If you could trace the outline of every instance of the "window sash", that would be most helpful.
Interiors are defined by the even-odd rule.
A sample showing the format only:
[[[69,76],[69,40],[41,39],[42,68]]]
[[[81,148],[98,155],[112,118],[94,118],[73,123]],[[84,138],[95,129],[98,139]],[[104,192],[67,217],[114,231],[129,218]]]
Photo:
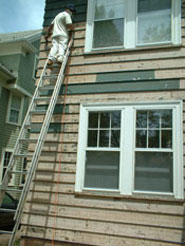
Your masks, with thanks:
[[[9,103],[7,118],[7,123],[16,124],[14,125],[19,125],[21,120],[21,111],[23,107],[23,98],[19,97],[21,96],[15,96],[17,95],[10,94]]]

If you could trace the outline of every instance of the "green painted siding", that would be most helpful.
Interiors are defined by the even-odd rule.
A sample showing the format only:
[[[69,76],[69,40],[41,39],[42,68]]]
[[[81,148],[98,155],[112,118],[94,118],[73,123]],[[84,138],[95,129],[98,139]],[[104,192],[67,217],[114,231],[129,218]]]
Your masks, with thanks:
[[[150,70],[148,71],[137,71],[125,72],[101,73],[97,74],[96,81],[97,82],[110,82],[133,81],[146,80],[150,80],[155,79],[154,70]]]
[[[69,0],[60,1],[52,0],[49,1],[47,0],[45,16],[44,17],[44,24],[42,25],[46,26],[50,25],[51,22],[56,15],[60,12],[64,10],[67,3],[69,3]],[[73,1],[75,4],[77,12],[74,17],[74,22],[82,22],[86,21],[87,4],[87,0],[77,0]]]
[[[59,104],[56,104],[54,111],[54,114],[62,114],[63,112],[63,105]],[[36,110],[39,110],[40,112],[40,110],[44,112],[47,110],[48,106],[47,104],[43,105],[37,105]],[[65,108],[65,113],[69,113],[69,105],[66,105]]]
[[[62,132],[64,126],[60,123],[51,123],[48,130],[48,133],[58,133]],[[33,125],[32,123],[31,133],[39,133],[41,129],[42,125],[41,123],[34,123]]]
[[[35,59],[35,55],[33,53],[29,53],[25,56],[21,55],[19,70],[19,76],[17,80],[17,84],[24,89],[30,92],[31,93],[33,93],[35,88],[35,80],[33,78],[33,71]]]
[[[8,55],[0,56],[0,63],[4,64],[5,66],[6,67],[13,71],[14,72],[18,72],[19,68],[20,58],[21,60],[21,55],[19,54],[15,54],[13,55]]]
[[[68,85],[68,89],[67,93],[68,95],[77,94],[94,94],[101,93],[128,92],[150,91],[155,91],[179,89],[180,87],[180,80],[178,79],[166,79],[164,80],[152,80],[135,82],[131,81],[120,82],[96,83],[92,83]],[[47,96],[52,94],[52,90],[49,90],[42,93],[42,96]],[[63,94],[63,86],[59,94]]]
[[[5,148],[13,148],[20,130],[20,128],[21,127],[6,123],[7,112],[8,108],[8,102],[10,93],[7,89],[3,88],[2,87],[2,92],[0,100],[0,116],[1,114],[0,121],[0,154],[2,154],[2,149]]]
[[[6,123],[7,112],[8,110],[8,106],[10,91],[2,87],[2,91],[0,99],[0,141],[0,157],[1,159],[2,149],[5,148],[9,148],[13,149],[18,135],[20,130],[20,126],[18,126],[11,124]],[[24,98],[24,103],[22,115],[22,122],[23,120],[25,115],[29,104],[29,98],[27,97]]]

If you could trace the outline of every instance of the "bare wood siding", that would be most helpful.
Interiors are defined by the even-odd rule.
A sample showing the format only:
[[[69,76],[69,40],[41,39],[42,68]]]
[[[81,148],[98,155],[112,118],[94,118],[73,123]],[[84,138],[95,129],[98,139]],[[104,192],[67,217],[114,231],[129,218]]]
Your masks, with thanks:
[[[46,141],[39,163],[37,172],[33,181],[24,210],[22,233],[23,235],[22,245],[28,245],[34,242],[34,246],[50,246],[54,231],[55,231],[56,246],[62,245],[110,246],[170,246],[183,244],[185,237],[184,233],[185,221],[185,206],[183,201],[177,201],[171,198],[135,195],[131,197],[91,192],[77,195],[74,191],[75,181],[78,138],[79,108],[81,103],[108,102],[131,102],[167,100],[183,100],[185,105],[185,64],[185,33],[184,29],[185,25],[184,17],[182,20],[182,45],[177,47],[168,47],[123,51],[84,55],[85,22],[77,23],[75,30],[75,40],[66,81],[71,85],[101,83],[104,74],[123,72],[129,77],[131,81],[137,79],[142,81],[170,79],[176,79],[180,81],[180,88],[164,91],[128,92],[89,94],[81,93],[67,96],[66,101],[68,109],[64,119],[59,112],[52,116],[52,124],[62,124],[61,131],[57,133],[51,132],[47,134]],[[47,56],[48,50],[42,37],[38,77],[40,73]],[[50,18],[52,11],[59,4],[58,0],[54,2],[48,0],[46,7],[46,18]],[[44,115],[36,115],[32,117],[32,123],[42,123]],[[64,97],[60,95],[57,102],[62,106]],[[30,144],[30,153],[34,150],[35,144]],[[139,71],[141,77],[137,78],[133,74]],[[56,207],[57,213],[56,227],[54,224]],[[37,137],[39,133],[32,133],[32,137]],[[185,126],[185,107],[183,117]],[[185,149],[185,133],[184,135],[184,151]],[[40,105],[48,103],[43,101]],[[85,4],[80,0],[79,4]]]

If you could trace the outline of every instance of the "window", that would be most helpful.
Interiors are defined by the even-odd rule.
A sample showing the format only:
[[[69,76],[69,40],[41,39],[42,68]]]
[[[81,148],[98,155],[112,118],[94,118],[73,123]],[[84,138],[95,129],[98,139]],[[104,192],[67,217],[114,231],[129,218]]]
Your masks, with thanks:
[[[88,0],[88,9],[86,33],[86,42],[85,51],[88,52],[101,49],[125,48],[126,49],[141,46],[161,44],[179,44],[181,39],[181,20],[180,16],[181,10],[181,0],[162,0],[164,1],[156,0],[157,1],[149,0],[113,0],[115,1],[107,0]]]
[[[165,103],[144,103],[121,105],[122,104],[112,105],[85,105],[81,107],[79,133],[77,170],[76,183],[76,191],[81,192],[84,190],[109,191],[119,192],[120,194],[131,195],[137,193],[172,195],[178,198],[183,198],[183,177],[182,146],[182,107],[181,102],[167,102]]]
[[[19,96],[11,94],[10,96],[8,112],[7,122],[10,123],[18,125],[21,123],[22,110],[23,102],[22,98]]]
[[[1,168],[1,174],[0,172],[1,182],[2,182],[4,176],[10,160],[10,158],[12,154],[12,150],[5,150],[2,155]],[[13,177],[10,181],[10,185],[13,185],[14,181],[14,179]]]

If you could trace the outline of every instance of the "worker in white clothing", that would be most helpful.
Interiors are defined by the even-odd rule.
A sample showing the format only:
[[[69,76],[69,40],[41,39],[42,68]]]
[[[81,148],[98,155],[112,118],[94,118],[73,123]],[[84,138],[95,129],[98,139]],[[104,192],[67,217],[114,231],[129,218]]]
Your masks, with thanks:
[[[52,45],[48,58],[48,65],[51,67],[56,60],[58,63],[62,63],[66,48],[68,43],[69,37],[69,31],[73,31],[72,20],[72,15],[76,12],[74,4],[69,4],[65,7],[65,11],[62,12],[57,15],[54,19],[49,27],[45,36],[46,43],[47,41],[48,43],[48,39],[52,34]]]

